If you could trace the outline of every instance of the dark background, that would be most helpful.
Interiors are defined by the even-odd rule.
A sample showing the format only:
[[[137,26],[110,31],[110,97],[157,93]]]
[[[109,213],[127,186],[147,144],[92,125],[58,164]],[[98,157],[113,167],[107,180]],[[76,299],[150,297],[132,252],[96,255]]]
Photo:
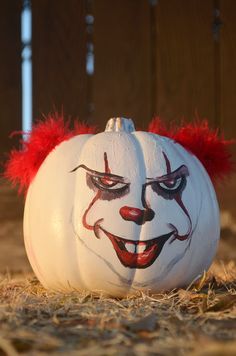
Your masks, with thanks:
[[[121,115],[133,118],[138,126],[145,127],[148,121],[155,115],[159,115],[166,120],[185,118],[191,121],[197,111],[200,117],[207,117],[212,125],[222,128],[228,137],[232,137],[236,128],[236,108],[235,104],[236,86],[236,4],[235,0],[90,0],[32,0],[32,8],[33,112],[33,117],[36,118],[56,108],[59,110],[63,107],[66,114],[100,125],[102,130],[109,117]],[[1,1],[0,22],[0,106],[1,110],[0,131],[0,148],[3,153],[11,144],[8,138],[9,132],[21,127],[21,60],[20,15],[23,6],[20,0]],[[87,45],[93,43],[95,58],[95,72],[90,77],[86,72]],[[92,14],[95,22],[90,25],[85,21],[88,14]]]
[[[184,119],[192,121],[197,113],[200,117],[209,119],[211,127],[220,129],[227,138],[235,138],[236,127],[236,0],[82,0],[32,0],[32,51],[33,73],[33,115],[35,119],[55,109],[64,110],[65,114],[99,126],[103,130],[108,118],[115,116],[132,117],[139,128],[145,128],[152,117],[157,114],[167,121]],[[0,25],[0,161],[4,161],[5,154],[15,143],[15,139],[9,139],[9,132],[21,129],[21,57],[20,18],[23,4],[20,0],[1,1]],[[231,239],[236,236],[236,183],[235,176],[216,187],[224,219],[223,224],[226,238]],[[1,181],[0,190],[0,222],[22,220],[23,201]],[[95,57],[95,70],[92,76],[86,72],[86,59],[89,44],[92,44]],[[94,22],[89,24],[87,15],[93,15]],[[10,234],[10,226],[1,234]],[[236,158],[236,147],[232,150]]]

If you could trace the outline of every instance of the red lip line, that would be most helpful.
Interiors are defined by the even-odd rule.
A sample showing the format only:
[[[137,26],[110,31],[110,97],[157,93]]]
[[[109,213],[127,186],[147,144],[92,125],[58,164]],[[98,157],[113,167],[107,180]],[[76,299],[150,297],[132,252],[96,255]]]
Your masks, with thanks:
[[[142,241],[136,240],[136,241],[124,238],[122,238],[111,233],[107,231],[100,225],[99,227],[106,235],[110,235],[114,238],[118,240],[123,242],[124,243],[131,243],[137,246],[138,245],[144,245],[155,242],[155,240],[159,237],[151,239],[146,241]],[[171,234],[173,233],[172,231]]]
[[[153,264],[156,259],[159,255],[165,243],[172,235],[173,231],[169,233],[153,239],[145,241],[135,241],[122,238],[114,235],[110,233],[104,229],[100,226],[100,228],[107,236],[110,240],[120,261],[125,267],[134,268],[146,268]],[[144,251],[140,253],[133,253],[128,251],[125,246],[126,243],[131,243],[135,246],[135,250],[139,246],[147,245]]]

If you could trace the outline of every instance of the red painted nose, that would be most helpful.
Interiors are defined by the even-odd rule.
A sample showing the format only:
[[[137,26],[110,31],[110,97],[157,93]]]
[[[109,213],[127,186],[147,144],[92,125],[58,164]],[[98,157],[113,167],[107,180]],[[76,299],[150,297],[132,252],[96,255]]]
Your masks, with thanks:
[[[141,225],[145,223],[147,221],[151,221],[154,217],[155,214],[153,210],[149,208],[142,210],[141,209],[127,206],[125,206],[121,208],[119,212],[123,219],[128,221],[132,221],[139,225]]]

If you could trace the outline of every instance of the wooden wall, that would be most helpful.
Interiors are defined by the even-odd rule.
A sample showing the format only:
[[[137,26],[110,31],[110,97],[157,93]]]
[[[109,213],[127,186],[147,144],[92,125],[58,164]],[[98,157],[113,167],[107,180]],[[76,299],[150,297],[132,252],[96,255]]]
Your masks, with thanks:
[[[221,19],[222,23],[220,40],[219,61],[219,71],[220,91],[219,95],[220,107],[220,121],[222,130],[224,131],[227,137],[236,138],[236,1],[232,0],[222,0],[220,4]],[[235,157],[236,159],[236,145],[234,146]]]
[[[216,114],[214,108],[215,91],[214,72],[214,43],[212,30],[213,12],[213,4],[212,0],[206,0],[202,1],[196,0],[187,1],[185,0],[170,0],[166,1],[160,0],[155,8],[156,16],[156,81],[156,103],[155,112],[168,120],[178,119],[183,117],[190,120],[194,117],[196,110],[200,115],[207,116],[213,124]]]
[[[21,53],[20,30],[20,14],[21,8],[19,0],[11,0],[1,2],[0,21],[0,163],[4,160],[3,156],[7,152],[14,141],[9,139],[10,132],[21,129]]]
[[[94,1],[93,11],[95,20],[94,28],[95,71],[93,85],[94,118],[104,127],[106,119],[116,116],[132,117],[141,127],[152,116],[151,107],[151,82],[152,78],[150,57],[151,53],[150,18],[150,7],[148,1],[142,0],[135,1],[131,0],[124,0],[114,1],[111,7],[108,0],[104,0]]]
[[[88,83],[86,72],[86,29],[85,25],[86,5],[86,1],[71,0],[67,1],[57,0],[32,0],[32,13],[33,19],[32,23],[33,83],[33,103],[34,117],[39,117],[42,113],[46,114],[51,110],[59,110],[64,109],[65,112],[73,116],[78,116],[84,119],[87,119]]]
[[[136,126],[144,128],[153,115],[160,115],[166,120],[186,118],[191,121],[197,112],[202,117],[208,117],[213,126],[219,126],[226,132],[227,138],[235,135],[236,127],[234,98],[236,91],[236,0],[150,0],[67,0],[31,0],[33,21],[33,39],[32,43],[33,61],[33,103],[34,119],[54,109],[64,109],[65,113],[74,116],[78,116],[83,120],[97,123],[102,129],[109,117],[121,115],[131,117],[136,121]],[[0,15],[0,37],[1,45],[0,68],[0,102],[1,106],[0,131],[0,152],[9,149],[10,143],[7,138],[9,132],[21,127],[20,50],[20,0],[9,0],[2,3]],[[95,57],[95,70],[93,76],[86,73],[86,57],[88,41],[93,44]],[[84,18],[91,13],[94,18],[94,24],[89,27]]]

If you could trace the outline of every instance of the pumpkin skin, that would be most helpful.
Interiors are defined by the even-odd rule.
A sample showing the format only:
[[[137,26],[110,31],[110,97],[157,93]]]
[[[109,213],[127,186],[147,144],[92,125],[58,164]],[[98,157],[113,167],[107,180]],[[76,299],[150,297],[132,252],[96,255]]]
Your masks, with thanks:
[[[216,251],[219,235],[219,211],[214,189],[206,171],[196,157],[171,139],[147,132],[135,131],[131,121],[126,119],[110,119],[105,132],[94,135],[79,135],[61,143],[47,156],[30,186],[26,198],[24,218],[24,237],[27,254],[35,274],[46,288],[57,290],[80,290],[101,291],[114,296],[123,296],[138,290],[156,292],[187,286],[209,268]]]

